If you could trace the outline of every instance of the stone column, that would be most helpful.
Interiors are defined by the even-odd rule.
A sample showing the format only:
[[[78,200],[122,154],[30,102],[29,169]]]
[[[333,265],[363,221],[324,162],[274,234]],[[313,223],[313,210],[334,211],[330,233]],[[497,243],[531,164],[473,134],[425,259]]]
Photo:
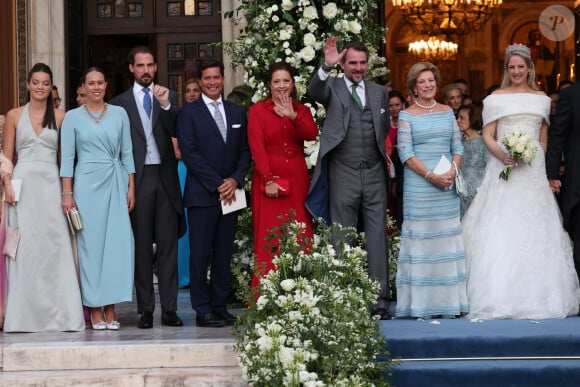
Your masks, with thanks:
[[[66,106],[67,89],[66,80],[66,40],[65,33],[64,0],[28,0],[28,57],[29,68],[36,63],[41,62],[45,63],[50,66],[53,73],[53,80],[59,91],[60,96],[62,100],[61,109]]]
[[[232,69],[230,56],[223,52],[223,60],[225,67],[225,73],[224,94],[225,98],[232,90],[236,86],[243,84],[243,77],[244,71],[242,68]],[[238,26],[234,26],[231,19],[223,19],[222,15],[222,42],[233,42],[240,34],[240,29]],[[241,3],[237,0],[222,0],[221,5],[222,13],[224,13],[236,9]]]

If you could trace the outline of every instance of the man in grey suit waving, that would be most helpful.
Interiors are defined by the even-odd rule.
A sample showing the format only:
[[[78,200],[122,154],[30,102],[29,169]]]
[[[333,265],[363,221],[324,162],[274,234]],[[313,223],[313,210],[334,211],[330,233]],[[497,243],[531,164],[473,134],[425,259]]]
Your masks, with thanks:
[[[177,240],[185,231],[184,211],[177,170],[177,162],[172,143],[172,137],[176,137],[176,122],[178,103],[177,94],[163,86],[152,83],[158,66],[153,51],[145,46],[136,46],[129,53],[129,68],[135,79],[134,85],[128,90],[113,99],[110,103],[124,107],[130,120],[136,174],[135,179],[136,203],[131,218],[135,242],[135,284],[138,308],[141,315],[137,325],[141,329],[152,328],[155,297],[153,282],[153,263],[156,263],[160,300],[162,310],[161,321],[163,325],[182,326],[184,322],[176,315],[178,290],[177,279]],[[157,245],[156,255],[153,251],[153,242]]]
[[[310,97],[325,106],[327,115],[322,131],[319,154],[306,204],[310,212],[316,217],[322,217],[328,222],[355,227],[362,222],[365,231],[367,256],[370,275],[381,284],[374,312],[382,319],[388,319],[388,260],[386,222],[387,183],[385,140],[389,125],[387,89],[383,86],[364,80],[368,65],[368,50],[362,43],[350,42],[339,52],[336,45],[336,37],[330,36],[326,39],[324,49],[325,61],[310,83],[308,92]],[[343,78],[329,76],[330,72],[339,61],[344,74]]]

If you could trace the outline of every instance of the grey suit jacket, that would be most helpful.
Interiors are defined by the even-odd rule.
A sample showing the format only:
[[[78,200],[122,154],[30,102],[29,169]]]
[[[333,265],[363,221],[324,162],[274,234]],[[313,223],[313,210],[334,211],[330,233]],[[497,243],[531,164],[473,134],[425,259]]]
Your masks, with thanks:
[[[326,109],[326,118],[322,130],[320,141],[320,149],[311,184],[306,201],[306,208],[316,217],[321,217],[328,222],[330,221],[328,202],[327,157],[329,153],[341,143],[346,136],[348,125],[350,118],[351,96],[343,78],[331,77],[324,81],[320,79],[317,72],[310,83],[308,91],[309,96],[317,102],[322,104]],[[371,111],[375,132],[376,146],[386,163],[385,139],[389,129],[388,96],[386,88],[375,83],[364,80],[368,99],[366,103]]]
[[[169,195],[173,206],[178,215],[179,223],[179,235],[185,234],[186,227],[182,197],[177,170],[177,161],[173,147],[172,137],[176,137],[176,122],[178,102],[177,92],[170,91],[170,98],[171,108],[167,111],[162,109],[156,98],[152,98],[152,130],[159,152],[161,160],[161,177],[164,188]],[[135,179],[135,186],[138,190],[144,168],[147,149],[146,144],[146,138],[133,92],[133,88],[129,89],[111,100],[111,104],[122,106],[127,112],[131,125],[131,134],[136,174]]]

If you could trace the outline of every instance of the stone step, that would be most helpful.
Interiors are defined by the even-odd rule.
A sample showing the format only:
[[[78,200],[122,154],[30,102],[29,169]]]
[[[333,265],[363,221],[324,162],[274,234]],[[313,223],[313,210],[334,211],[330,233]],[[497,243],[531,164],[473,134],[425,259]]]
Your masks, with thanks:
[[[2,368],[3,374],[26,371],[90,370],[109,369],[126,369],[185,368],[232,367],[239,368],[236,355],[233,349],[234,342],[232,338],[218,339],[172,340],[129,341],[121,343],[93,342],[39,342],[17,343],[10,344],[2,348]]]
[[[144,386],[151,387],[182,386],[209,387],[229,387],[248,386],[242,377],[242,370],[236,366],[234,367],[156,368],[140,369],[116,369],[59,371],[34,371],[0,372],[0,386],[38,387],[43,386],[50,387],[55,386],[94,386],[125,387],[140,387]]]

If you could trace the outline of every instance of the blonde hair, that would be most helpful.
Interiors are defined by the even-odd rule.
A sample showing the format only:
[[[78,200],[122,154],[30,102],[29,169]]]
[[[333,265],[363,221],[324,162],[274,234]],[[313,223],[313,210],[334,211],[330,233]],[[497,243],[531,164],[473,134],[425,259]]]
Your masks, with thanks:
[[[512,44],[506,48],[504,66],[504,73],[501,85],[500,87],[503,88],[510,86],[511,84],[508,73],[508,68],[510,59],[515,55],[516,55],[522,58],[529,69],[529,72],[527,78],[527,84],[531,89],[536,90],[540,90],[536,83],[535,76],[535,67],[533,61],[531,57],[530,49],[526,46],[522,44]]]

